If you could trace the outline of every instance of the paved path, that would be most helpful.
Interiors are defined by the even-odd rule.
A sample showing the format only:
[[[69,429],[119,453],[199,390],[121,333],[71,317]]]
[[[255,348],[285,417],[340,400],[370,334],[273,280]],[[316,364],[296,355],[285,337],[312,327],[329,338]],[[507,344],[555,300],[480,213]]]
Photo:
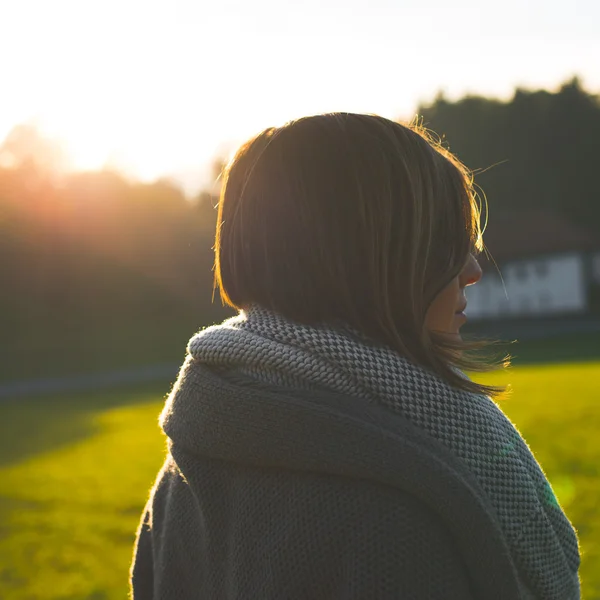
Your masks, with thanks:
[[[468,329],[473,332],[506,340],[517,339],[524,341],[549,338],[564,335],[574,335],[582,333],[589,333],[600,332],[600,318],[582,317],[578,318],[549,319],[499,321],[493,321],[485,322],[475,321]]]
[[[168,364],[159,364],[105,373],[17,381],[0,384],[0,399],[16,398],[23,396],[103,389],[130,384],[148,383],[161,380],[167,382],[175,380],[180,365]]]

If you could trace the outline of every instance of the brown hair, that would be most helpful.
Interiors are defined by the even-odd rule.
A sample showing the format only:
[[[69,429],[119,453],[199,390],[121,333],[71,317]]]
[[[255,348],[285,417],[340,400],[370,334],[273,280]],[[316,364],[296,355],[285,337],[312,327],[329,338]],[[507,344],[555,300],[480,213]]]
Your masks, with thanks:
[[[435,297],[462,269],[471,251],[483,249],[479,209],[470,174],[464,166],[419,125],[405,126],[375,115],[335,113],[302,118],[277,128],[268,128],[242,146],[225,170],[219,205],[215,252],[215,283],[224,302],[240,310],[255,303],[303,324],[344,322],[411,360],[434,371],[456,388],[481,393],[497,393],[500,389],[474,383],[457,372],[455,368],[481,371],[490,368],[468,352],[483,346],[482,342],[461,342],[428,332],[424,326],[426,311]]]

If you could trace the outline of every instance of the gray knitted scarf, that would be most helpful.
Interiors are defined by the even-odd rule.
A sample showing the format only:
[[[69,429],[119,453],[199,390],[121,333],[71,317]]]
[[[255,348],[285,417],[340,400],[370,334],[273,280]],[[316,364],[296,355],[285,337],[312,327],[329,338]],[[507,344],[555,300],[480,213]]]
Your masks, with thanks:
[[[324,389],[355,396],[380,404],[400,413],[453,451],[473,472],[494,506],[528,595],[541,600],[574,600],[580,598],[578,571],[580,559],[577,536],[555,497],[550,485],[527,445],[514,426],[491,399],[485,396],[456,390],[432,373],[411,363],[391,350],[370,342],[355,331],[344,327],[311,327],[294,323],[259,307],[253,307],[238,316],[200,332],[189,341],[188,352],[192,357],[221,370],[246,374],[260,381],[288,388]]]

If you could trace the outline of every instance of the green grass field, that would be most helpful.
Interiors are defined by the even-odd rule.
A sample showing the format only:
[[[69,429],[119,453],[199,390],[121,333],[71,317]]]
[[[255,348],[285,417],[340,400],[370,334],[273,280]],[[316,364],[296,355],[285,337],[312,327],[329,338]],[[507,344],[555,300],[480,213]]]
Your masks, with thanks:
[[[147,494],[162,460],[165,444],[156,422],[166,388],[21,400],[0,404],[0,598],[5,600],[88,599],[125,599],[127,592],[127,580],[135,529]],[[502,374],[484,376],[487,382],[512,383],[513,394],[499,404],[522,431],[550,479],[561,502],[579,532],[583,554],[581,573],[585,600],[600,599],[600,515],[597,509],[600,456],[600,409],[600,361],[582,363],[517,366]]]

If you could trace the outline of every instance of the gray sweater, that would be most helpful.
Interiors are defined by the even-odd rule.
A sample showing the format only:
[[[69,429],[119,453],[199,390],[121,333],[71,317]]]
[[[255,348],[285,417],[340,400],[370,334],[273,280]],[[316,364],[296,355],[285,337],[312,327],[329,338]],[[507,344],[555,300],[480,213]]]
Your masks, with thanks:
[[[461,598],[537,598],[562,600],[579,597],[577,540],[540,469],[519,434],[491,400],[451,389],[432,375],[346,331],[312,328],[290,323],[259,308],[200,334],[190,341],[188,357],[163,414],[163,426],[170,439],[170,452],[147,508],[139,534],[132,581],[136,598],[362,597]]]

